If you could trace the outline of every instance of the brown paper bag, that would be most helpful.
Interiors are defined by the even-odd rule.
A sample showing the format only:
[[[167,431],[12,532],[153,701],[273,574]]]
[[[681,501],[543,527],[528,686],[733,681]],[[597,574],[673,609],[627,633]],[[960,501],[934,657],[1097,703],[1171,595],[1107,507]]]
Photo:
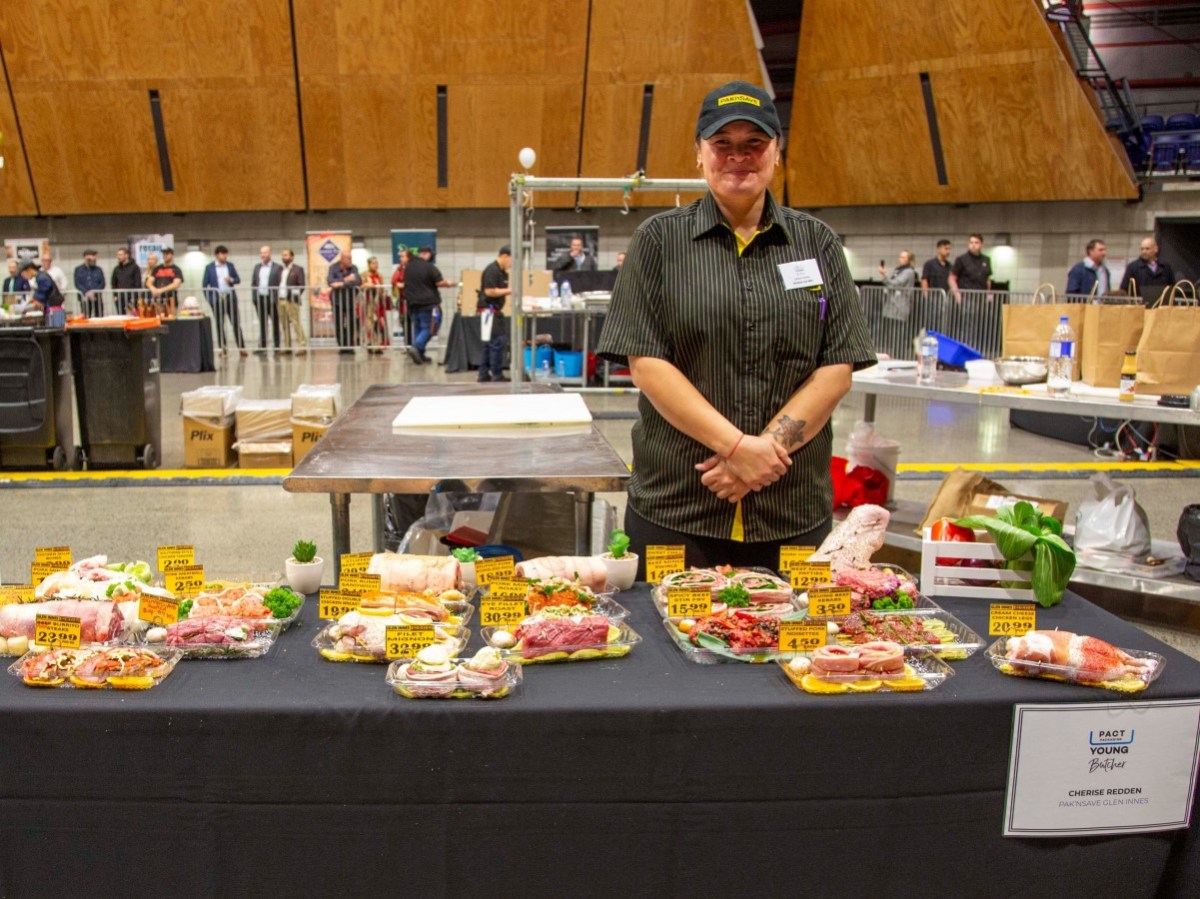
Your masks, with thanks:
[[[1156,305],[1146,307],[1142,334],[1137,347],[1137,375],[1135,391],[1141,394],[1164,395],[1189,395],[1200,382],[1200,308],[1195,297],[1195,285],[1183,281],[1178,283]],[[1183,287],[1184,283],[1191,287],[1190,297]]]
[[[1002,314],[1003,337],[1002,342],[1002,356],[1036,356],[1046,358],[1049,352],[1050,338],[1062,315],[1066,315],[1072,328],[1075,332],[1077,344],[1082,344],[1084,330],[1083,313],[1083,304],[1058,303],[1054,285],[1044,284],[1035,293],[1033,304],[1004,304]],[[1079,380],[1081,373],[1081,354],[1077,345],[1074,360],[1073,380]],[[1037,302],[1046,295],[1045,288],[1049,288],[1050,303]]]
[[[1080,338],[1082,380],[1091,386],[1109,388],[1119,387],[1121,370],[1125,351],[1136,349],[1143,330],[1144,306],[1139,302],[1118,301],[1114,302],[1095,302],[1085,305],[1083,316],[1083,334]]]
[[[1011,493],[1007,488],[978,472],[957,468],[944,478],[923,520],[917,530],[918,534],[942,517],[955,519],[975,514],[994,515],[998,506],[1010,501],[1024,500],[1033,504],[1044,514],[1052,515],[1062,521],[1067,511],[1067,504],[1057,500],[1023,496]]]

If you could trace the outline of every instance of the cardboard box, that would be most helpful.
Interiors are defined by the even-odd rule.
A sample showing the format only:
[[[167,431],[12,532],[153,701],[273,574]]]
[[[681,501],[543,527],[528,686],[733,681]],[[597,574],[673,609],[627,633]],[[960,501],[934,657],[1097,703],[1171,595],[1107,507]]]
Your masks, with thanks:
[[[183,416],[183,436],[186,468],[227,468],[233,463],[234,421],[232,417],[216,418],[195,418]]]
[[[342,391],[339,383],[314,385],[310,384],[301,384],[291,396],[291,416],[293,421],[329,423],[339,415],[342,409]]]
[[[298,465],[302,460],[328,430],[331,425],[322,423],[297,420],[292,420],[292,427],[293,465]]]
[[[236,411],[236,426],[239,440],[255,442],[290,440],[291,430],[291,399],[274,400],[254,399],[244,399],[238,403]]]
[[[238,441],[239,467],[245,469],[289,469],[293,468],[292,457],[292,440],[257,442]]]
[[[941,517],[955,519],[977,514],[993,516],[999,506],[1023,500],[1030,502],[1043,513],[1064,521],[1068,508],[1067,503],[1051,498],[1041,498],[1014,494],[1002,485],[987,478],[979,472],[968,471],[960,467],[946,475],[916,532],[920,534]]]
[[[181,411],[183,415],[195,418],[213,418],[233,416],[238,405],[243,400],[243,388],[239,386],[207,385],[192,391],[184,392],[181,396]]]

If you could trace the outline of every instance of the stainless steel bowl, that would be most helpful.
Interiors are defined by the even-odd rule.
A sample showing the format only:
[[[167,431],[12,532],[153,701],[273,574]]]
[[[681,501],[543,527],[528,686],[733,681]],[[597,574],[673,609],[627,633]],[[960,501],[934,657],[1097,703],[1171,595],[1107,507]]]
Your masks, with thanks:
[[[994,360],[997,373],[1006,384],[1013,385],[1025,385],[1046,381],[1048,372],[1048,359],[1044,357],[1030,356],[1006,356]]]

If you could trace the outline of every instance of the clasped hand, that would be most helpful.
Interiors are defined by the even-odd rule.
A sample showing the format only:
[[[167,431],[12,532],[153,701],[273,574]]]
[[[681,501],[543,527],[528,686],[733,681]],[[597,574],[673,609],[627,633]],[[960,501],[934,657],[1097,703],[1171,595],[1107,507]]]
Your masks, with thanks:
[[[728,458],[715,454],[696,466],[696,470],[701,472],[701,482],[720,498],[735,504],[751,491],[757,492],[780,479],[792,463],[792,459],[785,449],[773,439],[747,435],[742,438]]]

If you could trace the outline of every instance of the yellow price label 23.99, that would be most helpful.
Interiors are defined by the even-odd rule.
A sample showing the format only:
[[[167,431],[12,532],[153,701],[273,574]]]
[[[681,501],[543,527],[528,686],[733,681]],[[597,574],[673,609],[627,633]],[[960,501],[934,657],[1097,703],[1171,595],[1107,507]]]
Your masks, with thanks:
[[[527,607],[525,598],[496,598],[490,596],[480,599],[480,616],[481,624],[487,626],[502,626],[519,624],[527,615]]]
[[[704,588],[672,588],[667,591],[667,612],[669,617],[694,617],[712,615],[712,595],[711,590]]]
[[[164,572],[164,586],[168,591],[181,596],[195,595],[201,591],[205,582],[203,566],[191,566],[182,568],[178,568]]]
[[[166,545],[157,547],[157,564],[158,570],[165,573],[174,569],[195,567],[195,548],[191,545]]]
[[[155,626],[163,626],[177,622],[179,617],[179,600],[146,595],[142,595],[138,608],[138,618]]]
[[[686,570],[686,547],[682,545],[648,545],[645,550],[645,570],[647,582],[654,584],[661,583],[665,576]]]
[[[323,588],[319,590],[318,615],[319,619],[335,620],[357,609],[361,600],[360,596],[335,589]]]
[[[491,585],[494,581],[512,580],[515,568],[515,561],[513,555],[507,555],[477,560],[474,564],[477,584],[481,586]]]
[[[77,618],[40,614],[35,616],[35,633],[34,642],[42,646],[53,646],[61,648],[79,648],[81,640],[81,620]]]
[[[430,625],[387,625],[385,636],[385,649],[387,658],[391,659],[415,657],[421,650],[435,643],[435,634],[431,623]]]
[[[808,589],[808,613],[810,617],[830,618],[848,616],[852,610],[852,593],[850,588],[846,587],[826,587]]]
[[[780,621],[779,626],[779,647],[782,652],[811,652],[822,646],[826,645],[828,638],[827,625],[823,622],[793,621]]]
[[[826,583],[831,580],[831,566],[829,562],[804,562],[787,571],[792,587],[796,589],[806,590],[815,584]]]
[[[1023,604],[991,604],[989,608],[989,614],[988,635],[993,636],[1019,636],[1036,629],[1036,606]]]

